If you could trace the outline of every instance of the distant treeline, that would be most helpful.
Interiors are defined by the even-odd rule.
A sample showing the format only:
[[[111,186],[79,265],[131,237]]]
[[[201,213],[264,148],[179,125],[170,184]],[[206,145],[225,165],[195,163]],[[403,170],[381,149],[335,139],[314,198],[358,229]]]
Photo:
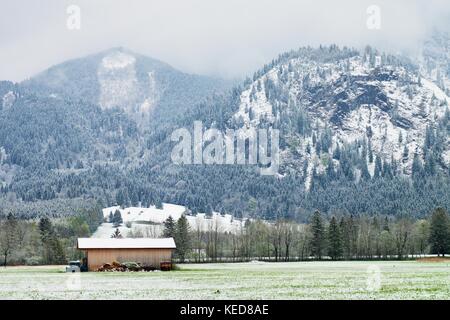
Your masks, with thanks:
[[[191,228],[184,214],[176,221],[170,216],[164,223],[163,237],[174,237],[177,247],[174,257],[176,262],[192,262],[247,261],[255,259],[266,261],[295,261],[329,259],[333,260],[402,259],[430,254],[444,255],[450,253],[450,218],[444,208],[436,208],[427,218],[418,220],[410,217],[399,217],[356,215],[345,215],[326,218],[316,210],[307,224],[300,224],[281,219],[271,222],[260,220],[246,220],[245,226],[236,232],[224,232],[218,220],[211,219],[206,228]],[[81,259],[83,253],[76,249],[77,237],[89,237],[104,220],[100,207],[95,210],[82,211],[71,217],[54,219],[43,217],[38,220],[19,220],[11,213],[0,221],[0,252],[2,265],[14,265],[65,264],[69,260]],[[109,218],[117,221],[116,226],[121,224],[120,212],[116,218],[114,214]],[[122,237],[118,230],[111,237]]]
[[[164,236],[174,236],[177,247],[175,258],[180,262],[248,261],[254,259],[276,261],[286,261],[320,259],[342,260],[363,259],[404,259],[408,257],[422,256],[426,254],[435,254],[442,255],[450,253],[450,221],[448,213],[443,208],[436,208],[427,219],[415,220],[408,217],[398,217],[394,218],[375,216],[371,217],[364,215],[360,216],[350,215],[325,219],[318,210],[313,214],[308,224],[299,224],[280,219],[270,224],[260,220],[247,220],[245,226],[237,233],[222,232],[220,224],[213,221],[208,226],[208,230],[204,231],[200,227],[195,230],[189,228],[183,216],[177,223],[170,217],[165,223]]]
[[[78,259],[82,257],[82,253],[76,249],[77,237],[89,237],[103,221],[103,215],[100,207],[92,210],[82,210],[78,212],[70,217],[53,219],[43,215],[40,219],[26,220],[20,219],[15,215],[10,213],[0,219],[0,263],[3,265],[30,265],[53,264],[66,264],[68,260]]]

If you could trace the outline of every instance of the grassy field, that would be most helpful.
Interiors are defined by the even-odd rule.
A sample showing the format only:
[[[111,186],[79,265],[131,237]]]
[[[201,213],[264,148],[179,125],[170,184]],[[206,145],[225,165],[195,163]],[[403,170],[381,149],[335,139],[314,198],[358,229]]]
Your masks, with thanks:
[[[0,268],[0,299],[185,299],[450,299],[450,262],[426,262],[404,261],[402,262],[306,262],[272,263],[257,262],[226,264],[194,264],[180,265],[179,270],[170,272],[106,273],[65,274],[63,266],[21,267]]]

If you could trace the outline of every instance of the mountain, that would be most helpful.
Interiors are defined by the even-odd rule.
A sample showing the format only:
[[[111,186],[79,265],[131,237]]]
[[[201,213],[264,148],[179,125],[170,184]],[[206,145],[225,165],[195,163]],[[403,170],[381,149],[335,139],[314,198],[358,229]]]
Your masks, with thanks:
[[[95,200],[103,207],[115,205],[148,205],[164,202],[187,206],[194,212],[227,212],[239,217],[287,218],[303,221],[316,207],[327,214],[347,213],[422,216],[439,204],[450,209],[449,166],[450,156],[448,96],[446,84],[429,77],[422,64],[406,57],[385,54],[369,47],[362,51],[332,45],[315,48],[303,48],[282,54],[254,74],[252,78],[231,90],[225,81],[181,73],[161,62],[141,56],[119,47],[92,56],[63,63],[19,84],[0,82],[3,105],[0,114],[0,199],[4,208],[28,216],[45,213],[49,206],[61,208],[61,202]],[[247,128],[272,128],[280,130],[281,163],[278,176],[261,176],[255,165],[176,165],[170,159],[174,143],[171,139],[172,130],[182,127],[192,131],[193,121],[202,121],[204,128],[214,127],[221,130]],[[28,203],[45,202],[44,209],[27,212]],[[74,210],[70,207],[58,214],[69,214]]]
[[[237,215],[243,214],[261,216],[270,219],[278,216],[302,220],[316,208],[329,214],[343,213],[408,215],[424,216],[432,206],[449,206],[449,122],[448,97],[443,89],[420,73],[420,67],[408,58],[383,54],[369,47],[361,52],[352,49],[331,47],[303,48],[283,54],[255,73],[253,77],[222,100],[216,98],[210,107],[201,107],[185,123],[201,119],[205,127],[230,128],[275,128],[280,130],[281,165],[278,177],[261,177],[250,168],[234,166],[170,168],[171,174],[165,172],[164,177],[171,177],[176,169],[177,180],[188,184],[189,193],[173,187],[179,182],[169,178],[163,188],[182,194],[170,199],[204,211],[211,205],[216,209],[234,210]],[[205,198],[214,204],[205,204]]]
[[[156,137],[172,127],[176,120],[196,104],[215,93],[230,88],[230,82],[214,78],[183,73],[160,61],[143,56],[122,48],[114,48],[97,54],[56,65],[21,83],[0,81],[0,185],[3,195],[0,200],[15,204],[24,202],[72,198],[89,194],[90,187],[75,186],[65,181],[104,163],[121,164],[139,162],[146,149],[147,137]]]
[[[295,168],[304,167],[309,176],[315,170],[320,173],[325,171],[328,163],[333,162],[333,166],[339,167],[340,160],[331,155],[356,143],[363,154],[362,171],[367,163],[371,177],[374,175],[375,161],[368,154],[368,150],[387,164],[394,162],[402,174],[410,175],[412,171],[414,154],[424,158],[426,151],[422,149],[427,139],[439,141],[440,148],[435,155],[437,163],[446,170],[450,163],[450,145],[445,127],[450,99],[443,90],[431,81],[422,77],[415,66],[391,56],[384,55],[369,47],[361,54],[352,50],[340,50],[334,47],[323,50],[304,49],[282,56],[263,72],[256,74],[252,82],[245,87],[241,94],[238,110],[233,117],[238,126],[255,127],[268,124],[283,130],[288,151],[285,155],[285,165]]]
[[[133,52],[124,48],[113,48],[87,57],[69,61],[52,67],[20,84],[20,88],[24,91],[33,93],[41,97],[51,97],[80,102],[99,106],[103,110],[118,108],[137,120],[145,119],[144,125],[150,125],[162,117],[175,117],[181,115],[194,104],[216,91],[221,91],[231,84],[220,79],[183,73],[162,62]]]

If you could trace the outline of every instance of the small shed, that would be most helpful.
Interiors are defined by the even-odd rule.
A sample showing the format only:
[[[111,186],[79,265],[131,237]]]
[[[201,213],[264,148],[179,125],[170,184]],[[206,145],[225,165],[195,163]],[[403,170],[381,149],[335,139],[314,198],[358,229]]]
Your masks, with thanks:
[[[111,263],[115,261],[120,262],[127,262],[129,261],[141,263],[142,265],[153,266],[159,268],[161,262],[171,261],[173,251],[176,247],[175,243],[173,238],[160,238],[156,239],[152,238],[78,238],[77,246],[79,250],[83,250],[87,259],[88,271],[95,271],[101,266],[106,263]]]

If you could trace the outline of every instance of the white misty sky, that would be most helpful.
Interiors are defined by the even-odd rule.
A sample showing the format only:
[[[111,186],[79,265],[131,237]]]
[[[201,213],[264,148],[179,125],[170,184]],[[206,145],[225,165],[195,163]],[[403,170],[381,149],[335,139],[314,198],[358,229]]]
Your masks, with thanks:
[[[431,28],[437,25],[441,30],[449,31],[450,5],[447,0],[328,0],[118,0],[42,0],[38,1],[22,0],[0,0],[0,80],[20,81],[60,62],[117,46],[122,46],[143,54],[162,60],[183,71],[231,78],[249,75],[261,66],[282,52],[305,45],[315,46],[333,43],[357,47],[370,44],[392,52],[404,51],[417,52],[419,42]],[[71,3],[81,7],[81,30],[71,32],[66,26],[67,15],[66,10]],[[365,10],[371,5],[378,5],[381,10],[381,30],[369,30],[366,26],[368,15]]]

